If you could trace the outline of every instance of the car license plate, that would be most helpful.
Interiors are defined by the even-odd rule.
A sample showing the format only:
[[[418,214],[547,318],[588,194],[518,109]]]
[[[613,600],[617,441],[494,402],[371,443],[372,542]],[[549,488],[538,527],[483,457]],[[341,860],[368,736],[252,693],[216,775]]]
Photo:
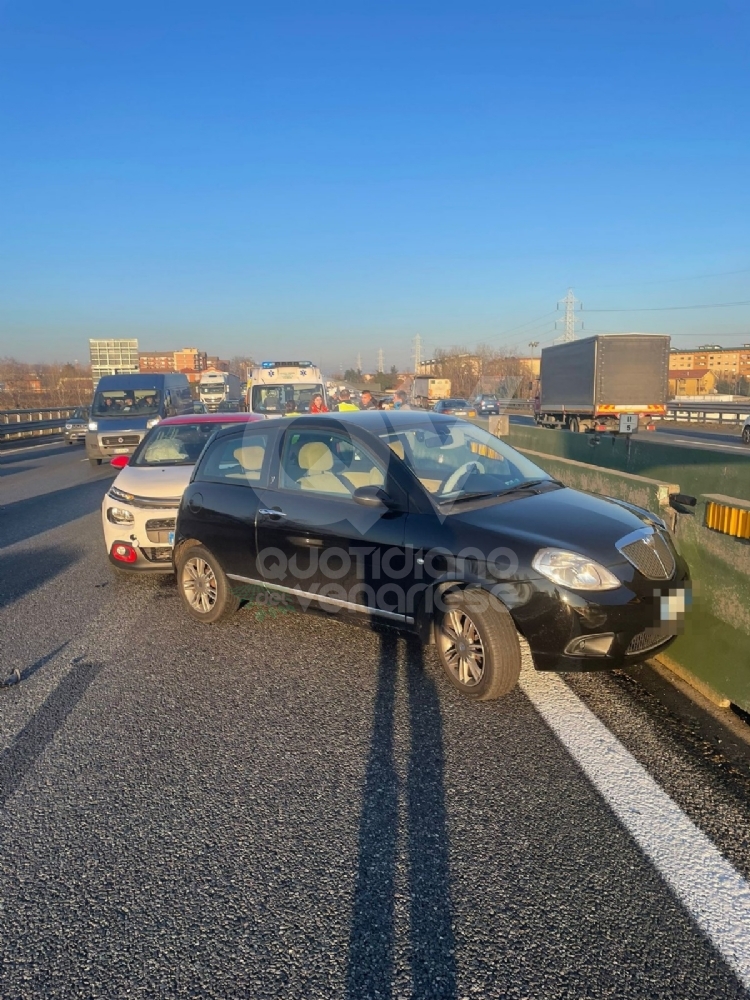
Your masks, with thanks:
[[[673,590],[668,593],[660,595],[660,619],[662,623],[680,621],[684,615],[686,610],[686,594],[684,590]]]
[[[125,448],[118,448],[114,449],[114,454],[128,454],[130,450],[131,449]]]
[[[174,531],[170,531],[168,534],[168,543],[171,545],[175,544],[174,543]]]

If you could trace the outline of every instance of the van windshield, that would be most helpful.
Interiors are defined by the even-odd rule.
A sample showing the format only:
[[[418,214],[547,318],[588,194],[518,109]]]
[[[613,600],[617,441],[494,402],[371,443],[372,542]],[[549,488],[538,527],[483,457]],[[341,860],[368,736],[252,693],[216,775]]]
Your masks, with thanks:
[[[252,411],[272,415],[280,415],[286,413],[300,413],[309,412],[311,402],[316,394],[323,395],[323,388],[322,384],[298,383],[280,383],[269,385],[255,385],[252,389]]]
[[[155,415],[159,414],[160,398],[160,392],[155,389],[125,389],[97,391],[92,410],[92,415],[99,417],[129,415]]]

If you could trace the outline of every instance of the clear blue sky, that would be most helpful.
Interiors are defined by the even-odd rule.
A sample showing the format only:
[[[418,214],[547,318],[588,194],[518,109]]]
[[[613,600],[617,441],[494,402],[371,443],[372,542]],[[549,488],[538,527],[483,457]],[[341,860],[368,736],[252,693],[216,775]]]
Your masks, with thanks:
[[[88,336],[137,335],[143,350],[198,345],[211,353],[310,356],[328,366],[353,364],[359,349],[366,369],[382,346],[387,364],[408,364],[411,338],[420,332],[427,351],[452,344],[509,344],[526,353],[529,339],[551,342],[554,305],[571,285],[584,304],[586,331],[668,331],[678,344],[750,341],[750,305],[686,311],[597,313],[590,310],[750,301],[750,20],[746,0],[546,2],[356,2],[223,2],[0,0],[0,352],[28,361],[86,359]]]

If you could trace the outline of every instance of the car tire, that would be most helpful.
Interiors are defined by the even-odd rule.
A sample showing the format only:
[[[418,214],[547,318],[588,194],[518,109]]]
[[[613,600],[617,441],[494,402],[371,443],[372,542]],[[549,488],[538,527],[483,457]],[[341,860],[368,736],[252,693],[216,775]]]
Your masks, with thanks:
[[[743,428],[742,435],[742,441],[746,444],[750,444],[750,426],[748,426]]]
[[[89,463],[92,468],[98,466],[102,464],[102,459],[100,458],[89,458]]]
[[[569,423],[568,425],[570,432],[575,433],[580,433],[581,429],[581,425],[577,417],[573,417],[569,419]]]
[[[176,562],[178,591],[185,608],[194,619],[206,623],[214,623],[236,612],[240,605],[240,599],[232,592],[230,584],[222,568],[213,554],[201,545],[186,545],[180,550]]]
[[[510,614],[503,604],[485,590],[471,589],[448,595],[445,599],[446,610],[436,625],[436,643],[440,662],[450,682],[463,694],[475,700],[494,700],[511,692],[518,682],[521,668],[521,649],[516,629]],[[466,656],[461,656],[460,641],[466,642]]]

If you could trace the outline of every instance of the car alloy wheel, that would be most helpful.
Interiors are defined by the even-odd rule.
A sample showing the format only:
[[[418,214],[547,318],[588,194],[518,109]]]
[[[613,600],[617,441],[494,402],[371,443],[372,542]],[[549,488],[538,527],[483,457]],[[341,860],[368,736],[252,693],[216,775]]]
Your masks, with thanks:
[[[750,444],[750,427],[744,427],[742,433],[742,441],[746,444]]]
[[[186,600],[192,609],[199,614],[209,614],[216,605],[218,588],[216,576],[208,562],[199,556],[191,556],[185,561],[182,571],[182,589]]]
[[[471,688],[480,684],[484,675],[486,657],[483,642],[475,624],[465,611],[458,609],[447,611],[442,623],[438,639],[446,667],[462,687]]]

